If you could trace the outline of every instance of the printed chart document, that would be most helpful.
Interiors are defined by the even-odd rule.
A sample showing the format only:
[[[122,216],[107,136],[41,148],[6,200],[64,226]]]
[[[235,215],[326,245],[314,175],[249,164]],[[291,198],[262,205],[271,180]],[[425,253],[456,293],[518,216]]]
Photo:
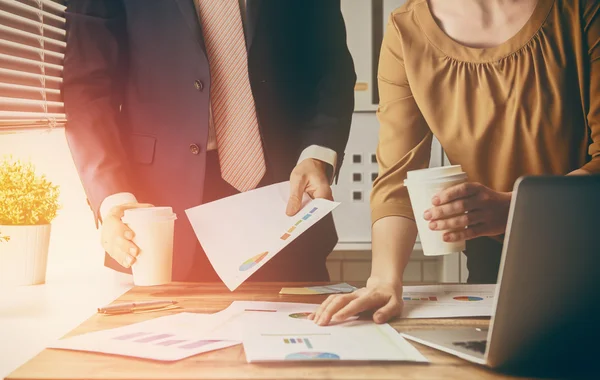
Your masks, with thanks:
[[[314,361],[321,360],[336,361],[340,360],[355,361],[395,361],[428,362],[425,358],[409,343],[388,324],[378,325],[371,321],[353,320],[330,326],[319,326],[305,318],[309,314],[305,312],[280,312],[247,314],[243,319],[243,342],[246,358],[248,363],[279,361]]]
[[[198,239],[202,245],[210,262],[221,279],[231,291],[235,289],[285,247],[340,204],[323,199],[311,199],[306,195],[300,212],[291,218],[285,214],[290,190],[290,182],[283,182],[236,195],[185,210]]]
[[[496,286],[495,284],[473,285],[460,285],[441,285],[407,286],[403,287],[403,297],[404,306],[401,317],[406,318],[433,318],[470,317],[491,316]]]
[[[182,313],[157,318],[117,328],[88,333],[59,340],[53,344],[49,348],[83,351],[126,356],[163,361],[174,361],[202,353],[235,345],[241,343],[241,333],[237,330],[230,331],[226,329],[218,330],[218,327],[235,317],[236,310],[230,309],[225,310],[214,314]]]

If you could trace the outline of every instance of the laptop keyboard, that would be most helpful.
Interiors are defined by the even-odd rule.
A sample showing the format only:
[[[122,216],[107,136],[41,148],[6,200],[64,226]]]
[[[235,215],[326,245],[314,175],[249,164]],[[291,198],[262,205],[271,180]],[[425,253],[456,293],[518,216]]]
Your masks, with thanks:
[[[471,341],[457,342],[453,342],[453,345],[475,351],[484,354],[486,349],[487,344],[487,340],[482,340],[478,341]]]

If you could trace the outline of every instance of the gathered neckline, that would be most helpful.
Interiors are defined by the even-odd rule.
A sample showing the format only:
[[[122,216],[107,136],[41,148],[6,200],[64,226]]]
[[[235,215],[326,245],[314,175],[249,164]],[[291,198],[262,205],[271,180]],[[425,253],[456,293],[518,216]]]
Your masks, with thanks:
[[[538,0],[533,12],[528,20],[519,31],[506,41],[493,47],[485,48],[475,48],[464,45],[455,40],[443,31],[436,21],[432,13],[427,0],[424,0],[421,4],[414,9],[415,13],[423,31],[432,44],[450,58],[461,61],[473,63],[489,63],[503,59],[517,52],[525,46],[539,33],[547,18],[556,0]]]

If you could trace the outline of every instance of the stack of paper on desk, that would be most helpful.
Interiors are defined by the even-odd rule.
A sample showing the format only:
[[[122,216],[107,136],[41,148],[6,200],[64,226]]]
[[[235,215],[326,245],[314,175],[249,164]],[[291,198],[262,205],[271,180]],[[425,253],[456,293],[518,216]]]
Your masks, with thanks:
[[[198,239],[217,274],[230,290],[234,290],[267,262],[304,232],[337,207],[338,203],[322,199],[311,200],[306,194],[301,211],[296,216],[290,217],[285,214],[289,197],[290,187],[289,181],[273,185],[242,193],[186,210],[187,215]]]

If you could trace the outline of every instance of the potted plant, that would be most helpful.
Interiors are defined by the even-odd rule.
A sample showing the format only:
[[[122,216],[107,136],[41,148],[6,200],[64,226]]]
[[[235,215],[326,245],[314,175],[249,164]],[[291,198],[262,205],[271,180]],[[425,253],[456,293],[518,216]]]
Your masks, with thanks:
[[[45,176],[36,174],[33,164],[7,158],[0,162],[0,285],[28,285],[43,284],[45,280],[51,227],[50,223],[56,217],[59,206],[58,198],[59,194],[58,186],[53,185]]]

